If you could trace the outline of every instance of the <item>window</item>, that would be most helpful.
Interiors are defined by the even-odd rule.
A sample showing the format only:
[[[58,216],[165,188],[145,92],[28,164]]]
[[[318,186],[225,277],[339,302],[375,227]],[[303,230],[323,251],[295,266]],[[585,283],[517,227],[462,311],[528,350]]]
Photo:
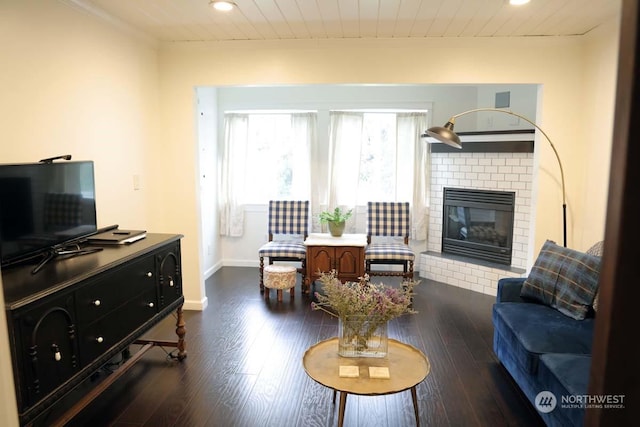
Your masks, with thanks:
[[[331,122],[334,166],[333,183],[335,188],[333,199],[329,204],[352,206],[356,205],[365,206],[368,201],[409,201],[413,200],[414,178],[414,161],[416,154],[416,141],[419,130],[425,126],[427,113],[351,112],[332,112]],[[358,164],[354,163],[353,158],[359,159]]]
[[[315,132],[315,113],[251,113],[247,114],[231,113],[225,115],[226,145],[228,168],[227,174],[238,204],[265,204],[271,199],[309,199],[309,154],[310,138]]]
[[[360,158],[360,167],[358,191],[356,199],[358,205],[364,206],[368,201],[377,200],[409,200],[412,187],[412,181],[403,181],[409,178],[403,172],[409,168],[399,164],[399,160],[407,156],[411,159],[414,150],[413,139],[397,139],[396,113],[365,113],[363,117],[362,148]]]
[[[248,146],[246,160],[247,175],[253,175],[253,179],[249,179],[245,188],[244,195],[249,203],[263,203],[268,201],[270,197],[276,199],[285,199],[293,197],[293,181],[294,177],[293,162],[295,155],[295,148],[291,126],[291,118],[289,114],[250,114],[248,122]]]
[[[335,112],[324,110],[329,119],[328,140],[318,141],[316,129],[318,120],[316,112],[289,113],[285,112],[225,113],[225,145],[222,151],[220,186],[218,194],[220,217],[220,231],[221,235],[242,236],[244,206],[255,204],[266,205],[270,199],[310,200],[313,217],[323,209],[338,206],[366,206],[368,201],[410,201],[414,220],[420,221],[420,225],[412,228],[420,236],[426,233],[425,223],[426,213],[428,150],[419,136],[427,127],[427,112]]]

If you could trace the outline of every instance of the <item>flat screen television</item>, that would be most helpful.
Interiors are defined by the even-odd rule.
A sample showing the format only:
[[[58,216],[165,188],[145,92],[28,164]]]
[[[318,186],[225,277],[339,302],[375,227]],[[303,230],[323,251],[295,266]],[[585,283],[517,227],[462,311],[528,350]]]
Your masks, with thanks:
[[[0,164],[0,254],[2,266],[8,265],[35,257],[79,240],[96,232],[97,228],[95,195],[94,166],[93,161],[67,161],[63,162],[19,164]]]

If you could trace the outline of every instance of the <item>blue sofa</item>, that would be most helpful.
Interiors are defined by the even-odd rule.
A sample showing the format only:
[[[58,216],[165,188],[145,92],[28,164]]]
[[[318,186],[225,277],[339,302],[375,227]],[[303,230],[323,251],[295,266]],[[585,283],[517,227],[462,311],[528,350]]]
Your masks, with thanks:
[[[497,300],[493,307],[492,317],[494,328],[493,349],[498,358],[530,401],[537,409],[547,426],[583,426],[584,409],[562,401],[562,396],[574,399],[587,394],[591,360],[592,338],[594,323],[593,310],[582,320],[576,320],[545,304],[521,297],[521,290],[526,278],[505,278],[498,281]],[[552,392],[556,400],[554,409],[550,411],[539,405],[545,401],[536,400],[536,396],[543,391]]]

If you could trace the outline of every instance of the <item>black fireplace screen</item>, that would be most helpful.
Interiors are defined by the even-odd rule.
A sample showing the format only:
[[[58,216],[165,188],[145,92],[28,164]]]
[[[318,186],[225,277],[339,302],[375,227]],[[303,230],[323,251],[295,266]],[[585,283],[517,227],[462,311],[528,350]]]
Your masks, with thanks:
[[[450,254],[474,258],[486,261],[509,265],[511,264],[515,192],[505,192],[450,188],[444,188],[444,196],[442,252]]]

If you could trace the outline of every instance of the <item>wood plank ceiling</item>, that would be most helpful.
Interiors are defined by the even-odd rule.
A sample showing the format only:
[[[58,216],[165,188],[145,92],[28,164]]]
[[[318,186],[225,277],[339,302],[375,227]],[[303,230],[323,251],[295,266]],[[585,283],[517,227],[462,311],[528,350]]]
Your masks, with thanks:
[[[345,39],[460,37],[498,37],[583,35],[607,20],[618,16],[621,0],[534,0],[523,6],[510,6],[507,0],[234,0],[238,7],[227,14],[212,9],[208,0],[60,0],[90,12],[131,27],[154,39],[165,42],[182,41],[276,40],[299,39]]]

